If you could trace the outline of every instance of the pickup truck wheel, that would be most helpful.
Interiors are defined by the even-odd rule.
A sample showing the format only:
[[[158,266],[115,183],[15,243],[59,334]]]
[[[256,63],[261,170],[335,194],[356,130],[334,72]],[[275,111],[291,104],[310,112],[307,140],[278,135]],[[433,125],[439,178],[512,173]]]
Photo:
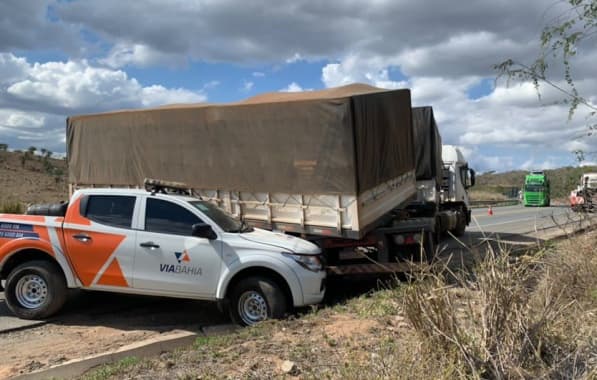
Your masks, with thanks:
[[[64,277],[57,267],[53,264],[45,261],[34,261],[22,264],[14,269],[9,275],[6,282],[5,298],[8,308],[18,317],[24,319],[43,319],[57,312],[63,305],[66,299],[67,289]]]
[[[246,326],[252,325],[270,318],[281,318],[285,315],[287,308],[287,300],[279,286],[275,282],[263,277],[250,277],[240,281],[231,292],[230,314],[231,318],[235,323]]]

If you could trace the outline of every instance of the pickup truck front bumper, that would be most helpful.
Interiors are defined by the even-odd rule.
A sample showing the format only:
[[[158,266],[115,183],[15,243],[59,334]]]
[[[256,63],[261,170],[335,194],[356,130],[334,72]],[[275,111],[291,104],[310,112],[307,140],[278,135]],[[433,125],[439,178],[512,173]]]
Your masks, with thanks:
[[[320,303],[323,299],[325,294],[326,288],[326,271],[324,270],[317,272],[311,272],[304,270],[301,276],[301,285],[303,293],[303,304],[294,306],[303,306],[315,304]]]

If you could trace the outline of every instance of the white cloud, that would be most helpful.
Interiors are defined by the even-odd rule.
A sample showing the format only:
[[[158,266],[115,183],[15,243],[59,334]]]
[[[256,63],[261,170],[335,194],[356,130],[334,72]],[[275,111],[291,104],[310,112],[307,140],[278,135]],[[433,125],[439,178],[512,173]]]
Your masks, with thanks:
[[[310,91],[313,89],[305,89],[297,83],[295,82],[293,82],[288,85],[288,86],[284,88],[279,90],[281,92],[295,92]]]
[[[345,57],[340,63],[330,63],[323,67],[322,72],[322,80],[327,87],[335,87],[357,82],[366,82],[378,87],[392,89],[408,87],[407,81],[395,81],[390,79],[389,71],[390,69],[386,61],[379,59],[364,59],[354,53]]]
[[[253,71],[252,76],[257,78],[261,78],[266,76],[265,73],[261,72],[254,72]]]
[[[20,111],[16,110],[4,109],[0,109],[0,127],[11,128],[33,128],[37,129],[43,126],[46,118],[42,115],[31,113],[27,113]]]
[[[253,88],[254,86],[254,82],[245,80],[243,83],[242,90],[242,91],[246,92],[250,92]]]
[[[221,83],[217,80],[213,80],[207,83],[203,86],[203,90],[213,89],[214,88],[218,87]]]
[[[291,57],[286,59],[285,62],[288,64],[292,64],[300,61],[305,59],[298,53],[293,53],[295,54]]]
[[[482,31],[471,31],[439,39],[433,44],[404,49],[397,59],[404,73],[410,75],[438,76],[445,77],[482,75],[492,72],[493,65],[500,63],[500,53],[503,61],[504,57],[516,58],[521,56],[528,51],[537,49],[532,49],[533,44],[537,45],[535,41],[529,46],[503,37],[492,32]]]
[[[161,85],[142,86],[136,79],[130,78],[124,71],[94,66],[86,60],[38,63],[31,64],[25,59],[9,53],[0,54],[0,130],[0,140],[12,146],[22,147],[33,142],[43,143],[45,147],[57,152],[64,151],[64,125],[67,115],[97,112],[117,109],[147,107],[175,103],[192,103],[205,101],[207,97],[204,90],[219,85],[216,81],[208,82],[199,92],[181,88],[167,88]]]
[[[25,77],[28,70],[29,66],[26,59],[14,56],[13,54],[7,53],[0,53],[0,84],[9,84],[21,79]]]
[[[113,46],[106,58],[100,59],[99,62],[113,68],[121,68],[129,65],[143,67],[160,65],[171,66],[179,66],[185,63],[185,58],[178,54],[166,53],[152,48],[152,47],[142,44],[129,44],[120,42]]]
[[[85,112],[155,105],[167,103],[194,102],[206,101],[205,93],[191,91],[183,89],[170,89],[157,85],[145,87],[139,84],[137,80],[128,76],[124,71],[92,66],[87,60],[76,61],[37,63],[26,66],[26,75],[8,86],[5,93],[14,100],[35,104],[42,110],[50,112],[61,110],[65,112]]]
[[[192,103],[203,102],[207,100],[207,96],[181,88],[169,89],[159,85],[154,85],[147,87],[143,87],[140,92],[142,105],[145,107],[157,106],[159,105],[179,103]]]

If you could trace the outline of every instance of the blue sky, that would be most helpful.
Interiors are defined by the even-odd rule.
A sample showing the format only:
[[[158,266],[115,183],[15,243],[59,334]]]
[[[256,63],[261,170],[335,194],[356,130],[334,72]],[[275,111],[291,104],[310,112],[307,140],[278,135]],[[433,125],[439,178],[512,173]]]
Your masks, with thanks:
[[[452,2],[437,0],[376,0],[364,7],[356,0],[316,2],[305,0],[271,2],[256,0],[249,3],[236,0],[161,0],[119,1],[4,0],[0,5],[0,140],[19,150],[32,145],[64,153],[64,122],[68,115],[187,102],[231,102],[265,92],[314,90],[360,82],[384,88],[410,88],[414,106],[433,105],[444,143],[460,146],[477,170],[545,169],[576,164],[574,150],[597,152],[597,138],[587,136],[588,110],[580,108],[569,121],[566,107],[559,92],[543,86],[540,100],[531,83],[497,81],[493,65],[509,58],[528,64],[537,56],[540,30],[554,16],[566,11],[566,2],[547,3],[543,0]],[[588,101],[596,104],[597,82],[594,73],[597,50],[594,43],[587,43],[573,60],[573,73],[579,89]],[[550,77],[556,84],[564,84],[561,71],[554,70]],[[595,155],[588,155],[586,163],[595,162]]]

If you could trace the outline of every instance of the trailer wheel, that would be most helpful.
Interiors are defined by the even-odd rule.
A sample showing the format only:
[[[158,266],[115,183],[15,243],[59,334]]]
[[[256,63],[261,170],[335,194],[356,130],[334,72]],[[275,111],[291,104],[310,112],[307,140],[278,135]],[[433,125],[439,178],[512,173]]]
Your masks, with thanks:
[[[465,231],[466,227],[466,217],[463,211],[459,209],[458,214],[458,220],[456,226],[452,231],[453,235],[459,237],[463,235]]]
[[[8,276],[6,283],[5,296],[8,308],[18,317],[24,319],[43,319],[52,315],[58,311],[63,305],[66,299],[67,291],[65,278],[55,264],[45,261],[34,261],[22,264],[14,269]]]
[[[245,326],[250,326],[267,319],[284,317],[287,310],[287,300],[281,288],[273,281],[264,277],[250,277],[240,281],[232,291],[229,311],[232,320],[237,324]]]
[[[424,234],[423,247],[425,258],[427,262],[431,264],[432,263],[436,253],[435,251],[436,245],[434,233],[430,232]]]

